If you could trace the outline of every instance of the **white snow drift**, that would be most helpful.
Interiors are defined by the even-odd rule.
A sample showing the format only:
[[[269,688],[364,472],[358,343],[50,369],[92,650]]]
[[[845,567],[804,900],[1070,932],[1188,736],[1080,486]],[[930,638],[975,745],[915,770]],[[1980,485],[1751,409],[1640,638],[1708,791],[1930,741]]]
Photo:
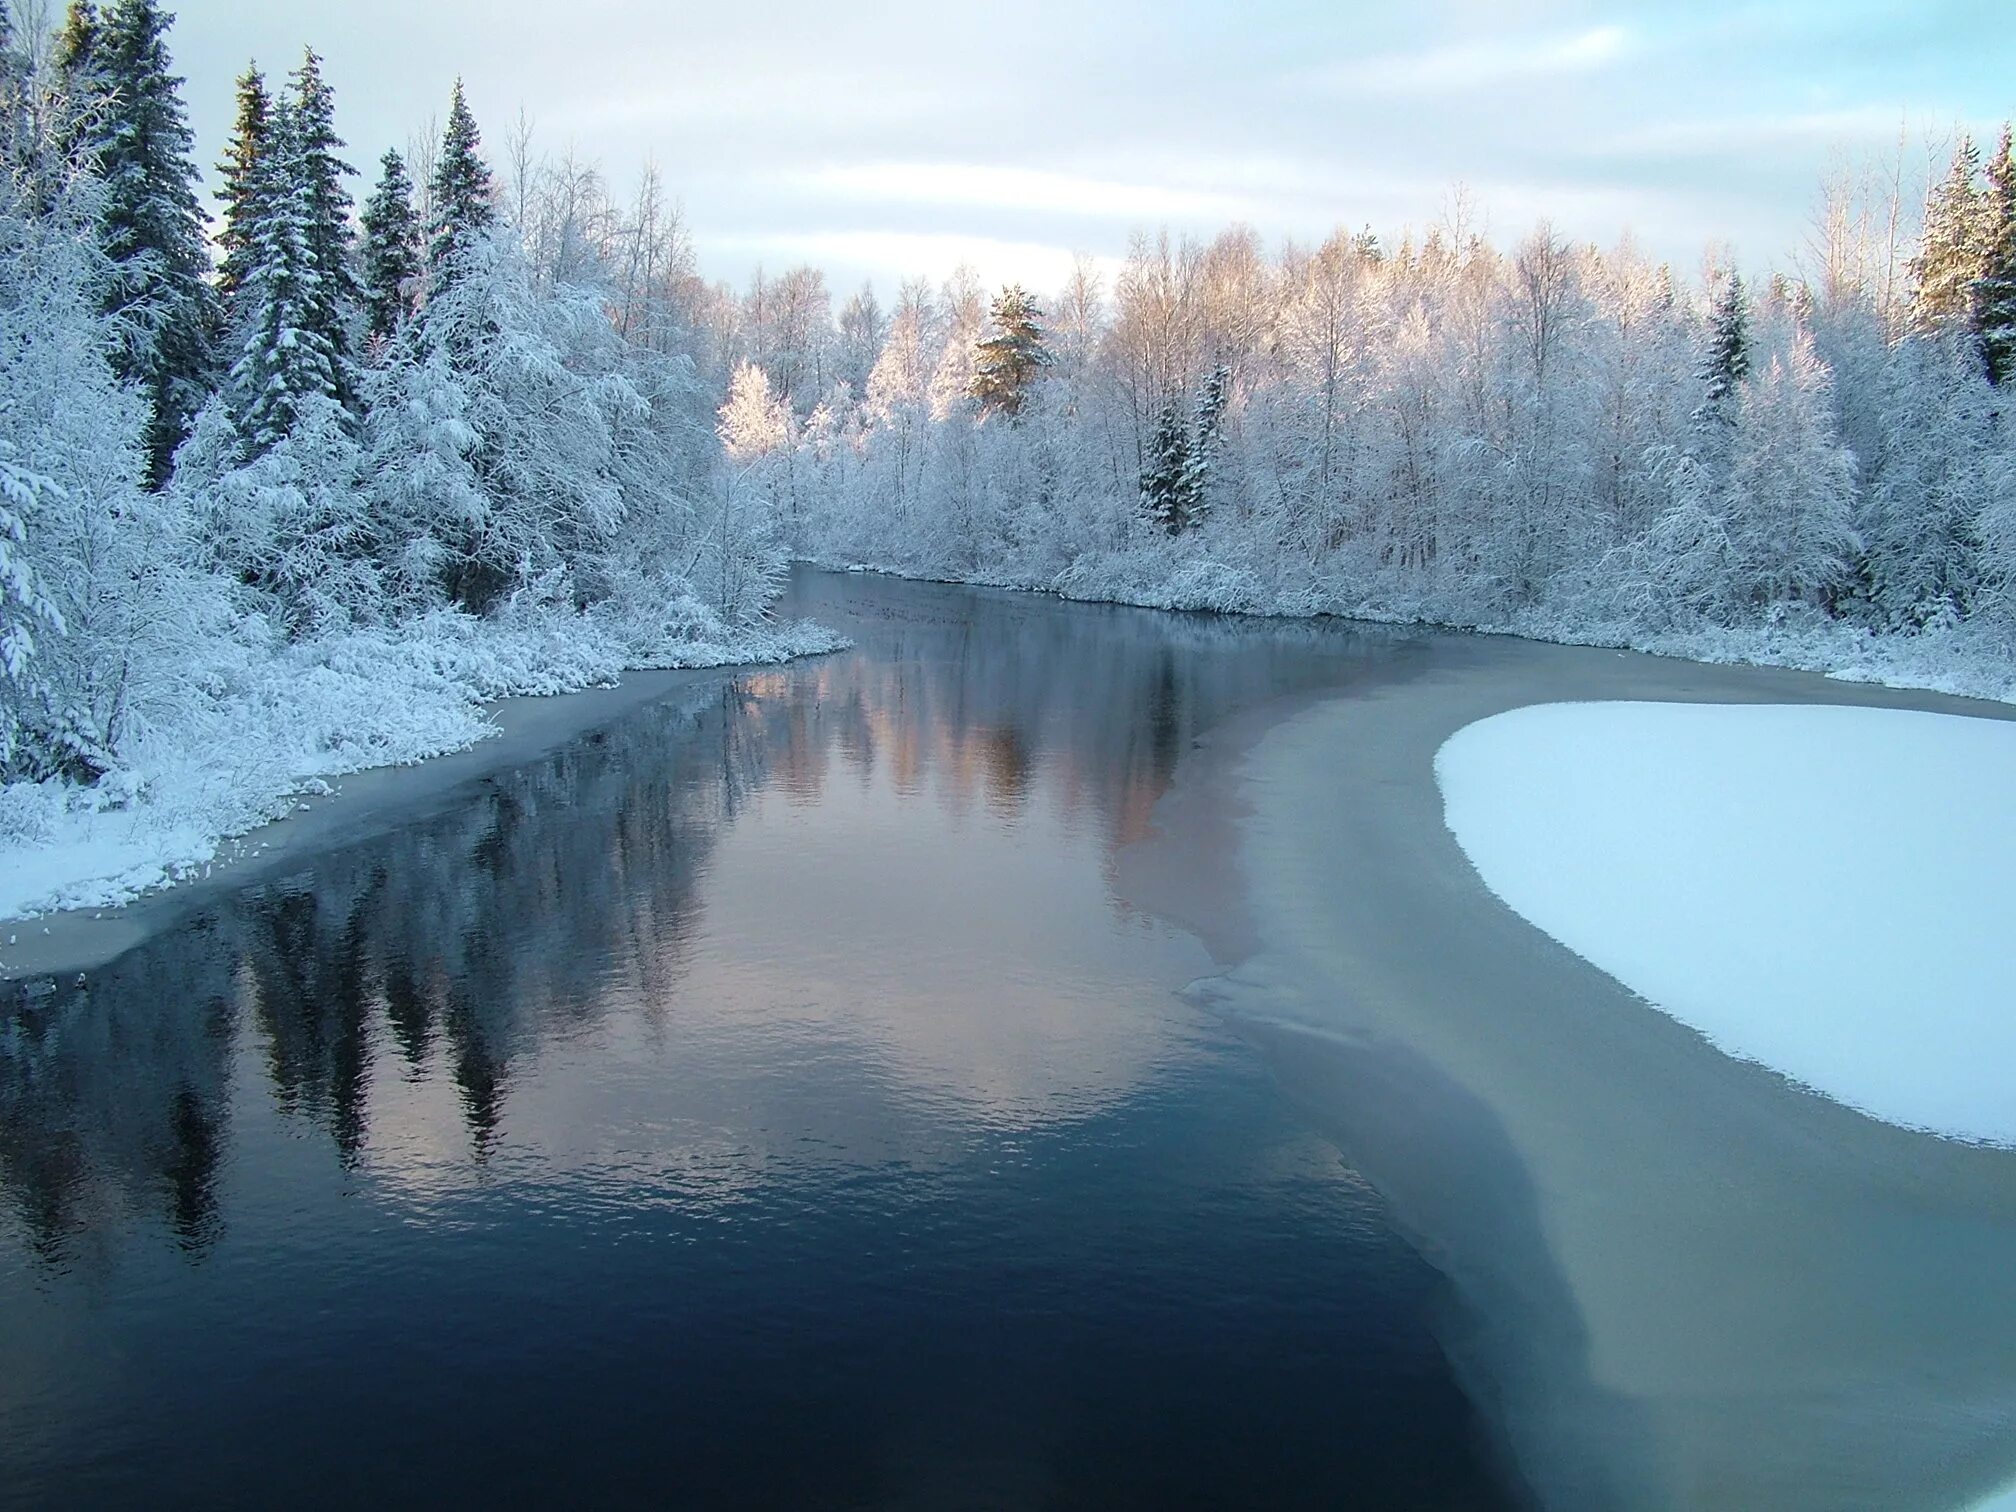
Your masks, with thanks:
[[[1489,888],[1530,922],[1716,1044],[1881,1119],[1964,1139],[2016,1145],[2016,1002],[2016,914],[2016,722],[1868,708],[1620,703],[1545,704],[1504,713],[1461,729],[1436,756],[1448,825]]]

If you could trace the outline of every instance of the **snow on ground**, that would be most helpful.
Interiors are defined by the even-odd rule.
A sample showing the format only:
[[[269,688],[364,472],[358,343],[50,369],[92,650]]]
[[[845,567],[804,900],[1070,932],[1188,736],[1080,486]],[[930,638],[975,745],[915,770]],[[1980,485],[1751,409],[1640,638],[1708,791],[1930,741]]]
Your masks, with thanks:
[[[1539,704],[1478,721],[1447,740],[1435,760],[1449,827],[1489,888],[1524,918],[1716,1044],[1884,1120],[1959,1138],[2016,1145],[2016,922],[2016,722],[1869,708],[1622,703]]]
[[[373,767],[411,763],[471,745],[496,731],[481,705],[511,695],[548,695],[613,683],[625,667],[700,667],[777,661],[838,648],[844,641],[810,623],[729,628],[700,616],[703,634],[646,638],[566,612],[492,621],[443,611],[391,629],[360,630],[294,646],[273,657],[250,656],[224,687],[205,688],[176,712],[176,723],[143,731],[122,754],[128,765],[89,788],[54,780],[0,786],[0,922],[56,910],[113,906],[205,869],[235,837],[290,811],[301,795],[328,792],[326,779]]]

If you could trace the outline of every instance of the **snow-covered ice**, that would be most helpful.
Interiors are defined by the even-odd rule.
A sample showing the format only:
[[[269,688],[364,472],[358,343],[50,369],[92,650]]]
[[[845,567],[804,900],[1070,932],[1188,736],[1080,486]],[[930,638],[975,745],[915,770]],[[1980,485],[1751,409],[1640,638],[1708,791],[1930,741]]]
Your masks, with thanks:
[[[1976,1141],[2016,1145],[2016,815],[2016,722],[1864,707],[1618,703],[1543,704],[1496,715],[1465,727],[1444,744],[1435,761],[1449,827],[1488,887],[1521,916],[1729,1053],[1760,1062],[1816,1090],[1891,1123]]]

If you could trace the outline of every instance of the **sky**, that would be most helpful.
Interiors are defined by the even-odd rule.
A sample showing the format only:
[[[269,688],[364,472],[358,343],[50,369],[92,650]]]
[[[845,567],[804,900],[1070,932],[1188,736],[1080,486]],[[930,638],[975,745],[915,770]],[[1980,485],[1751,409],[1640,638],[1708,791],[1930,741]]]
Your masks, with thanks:
[[[170,40],[206,166],[222,152],[235,77],[252,58],[273,77],[295,66],[305,43],[322,53],[352,163],[365,167],[443,117],[452,80],[461,75],[494,163],[522,106],[539,150],[591,159],[626,193],[648,160],[683,207],[704,275],[732,280],[812,261],[838,290],[971,265],[987,280],[1058,286],[1075,252],[1114,261],[1138,228],[1209,234],[1245,221],[1271,246],[1370,224],[1389,244],[1468,205],[1468,223],[1509,246],[1546,216],[1561,234],[1611,245],[1623,233],[1690,273],[1712,240],[1750,269],[1791,267],[1807,237],[1822,177],[1839,165],[1904,155],[1915,174],[1963,128],[1987,136],[2016,111],[2016,35],[2005,2],[1790,0],[1768,5],[1546,3],[1542,0],[1206,4],[1177,0],[999,6],[901,0],[866,7],[790,0],[708,6],[607,0],[166,0],[178,18]]]

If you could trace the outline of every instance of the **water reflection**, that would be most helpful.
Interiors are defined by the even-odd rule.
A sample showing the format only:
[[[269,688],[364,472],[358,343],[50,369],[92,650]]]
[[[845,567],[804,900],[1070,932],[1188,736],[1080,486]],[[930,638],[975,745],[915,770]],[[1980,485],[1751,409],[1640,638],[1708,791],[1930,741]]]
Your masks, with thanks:
[[[399,1455],[407,1494],[569,1494],[582,1470],[643,1495],[673,1474],[702,1503],[873,1505],[991,1485],[1005,1504],[1321,1503],[1346,1482],[1386,1505],[1491,1505],[1498,1496],[1472,1418],[1422,1320],[1438,1290],[1360,1182],[1286,1115],[1250,1054],[1170,991],[1206,968],[1196,943],[1115,903],[1110,877],[1198,737],[1242,709],[1306,689],[1410,675],[1410,638],[1159,616],[864,579],[803,575],[792,606],[853,633],[856,652],[692,685],[464,795],[421,823],[313,858],[75,983],[33,987],[0,1023],[0,1310],[0,1477],[20,1499],[122,1500],[144,1472],[171,1497],[343,1500],[372,1492],[359,1467]]]

